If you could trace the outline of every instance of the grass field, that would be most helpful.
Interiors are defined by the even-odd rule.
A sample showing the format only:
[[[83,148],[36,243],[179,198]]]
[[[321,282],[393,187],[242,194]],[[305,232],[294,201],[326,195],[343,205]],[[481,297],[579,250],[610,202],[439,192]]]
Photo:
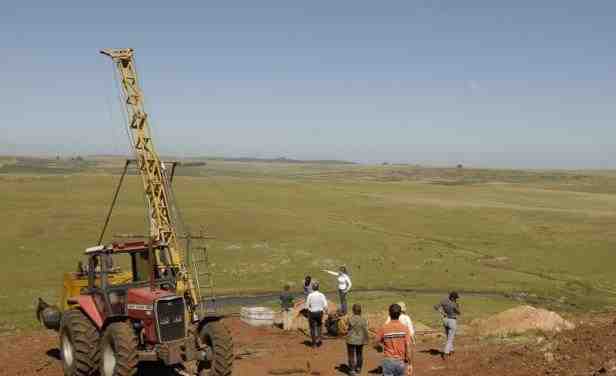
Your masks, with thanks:
[[[208,166],[182,171],[175,181],[175,189],[186,220],[195,230],[203,225],[215,239],[208,242],[219,294],[253,293],[278,290],[286,281],[298,285],[307,272],[322,280],[326,288],[333,289],[335,281],[318,270],[347,264],[357,288],[402,288],[433,292],[451,289],[508,294],[562,310],[599,309],[616,304],[616,197],[616,171],[527,171],[423,168],[414,166],[380,166],[209,161]],[[83,250],[97,240],[117,180],[120,161],[114,159],[43,163],[0,157],[0,210],[4,218],[1,232],[3,261],[0,265],[0,332],[35,327],[34,304],[38,295],[53,301],[58,295],[63,271],[74,270]],[[143,200],[138,176],[129,176],[108,234],[145,232]],[[488,302],[480,299],[471,310],[474,316],[493,311]],[[416,299],[417,310],[423,312],[434,296]],[[496,299],[492,307],[506,307],[516,302]]]

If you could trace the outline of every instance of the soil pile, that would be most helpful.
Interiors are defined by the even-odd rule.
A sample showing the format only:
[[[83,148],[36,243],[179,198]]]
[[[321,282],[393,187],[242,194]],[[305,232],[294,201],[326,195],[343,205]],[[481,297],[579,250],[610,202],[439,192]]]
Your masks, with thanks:
[[[616,316],[613,312],[605,315],[591,316],[589,320],[580,321],[578,327],[574,330],[569,330],[540,337],[534,343],[530,342],[522,345],[504,347],[496,354],[490,354],[481,358],[479,365],[475,366],[487,375],[507,374],[511,376],[532,375],[549,375],[570,376],[593,375],[616,375],[616,338],[613,334],[616,330]]]
[[[564,320],[561,316],[554,312],[543,309],[539,309],[529,306],[520,306],[508,310],[483,320],[476,320],[471,324],[480,335],[502,335],[517,334],[532,330],[537,330],[545,332],[559,332],[563,330],[569,330],[575,327],[571,322]]]

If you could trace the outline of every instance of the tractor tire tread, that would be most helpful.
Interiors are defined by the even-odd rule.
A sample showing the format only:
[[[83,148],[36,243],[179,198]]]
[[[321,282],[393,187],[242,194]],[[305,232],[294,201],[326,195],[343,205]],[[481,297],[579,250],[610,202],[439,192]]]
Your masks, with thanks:
[[[90,376],[96,369],[100,354],[98,343],[100,336],[98,330],[90,320],[80,309],[72,309],[65,312],[62,319],[61,330],[70,330],[70,335],[72,342],[74,354],[74,366],[70,373],[70,376]]]
[[[114,376],[133,376],[137,373],[138,355],[137,349],[138,345],[137,338],[135,335],[133,330],[127,322],[115,322],[110,324],[106,329],[103,337],[105,341],[113,340],[116,356],[116,366],[114,372]]]
[[[211,339],[213,346],[214,359],[211,366],[211,376],[230,376],[232,373],[233,361],[234,357],[232,336],[226,326],[221,321],[209,322],[203,329],[203,332],[207,334]]]

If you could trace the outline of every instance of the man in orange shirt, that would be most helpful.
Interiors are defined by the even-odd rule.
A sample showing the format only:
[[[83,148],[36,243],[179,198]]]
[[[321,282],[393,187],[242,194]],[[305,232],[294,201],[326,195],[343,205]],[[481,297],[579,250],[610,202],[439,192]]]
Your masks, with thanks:
[[[407,366],[410,367],[412,358],[411,337],[408,327],[398,320],[402,310],[398,304],[394,304],[389,307],[390,322],[381,327],[377,333],[376,341],[383,345],[384,358],[382,366],[383,372],[383,376],[403,376],[407,375]]]

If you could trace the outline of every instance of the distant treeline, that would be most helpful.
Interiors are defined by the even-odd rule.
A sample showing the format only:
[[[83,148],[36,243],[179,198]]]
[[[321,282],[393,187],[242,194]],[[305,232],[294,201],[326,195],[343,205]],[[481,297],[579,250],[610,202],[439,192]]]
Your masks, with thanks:
[[[208,157],[202,159],[234,162],[255,162],[278,163],[285,163],[308,164],[356,164],[356,162],[347,161],[339,160],[301,160],[282,157],[278,158],[255,158],[243,157],[239,158],[217,157]]]

